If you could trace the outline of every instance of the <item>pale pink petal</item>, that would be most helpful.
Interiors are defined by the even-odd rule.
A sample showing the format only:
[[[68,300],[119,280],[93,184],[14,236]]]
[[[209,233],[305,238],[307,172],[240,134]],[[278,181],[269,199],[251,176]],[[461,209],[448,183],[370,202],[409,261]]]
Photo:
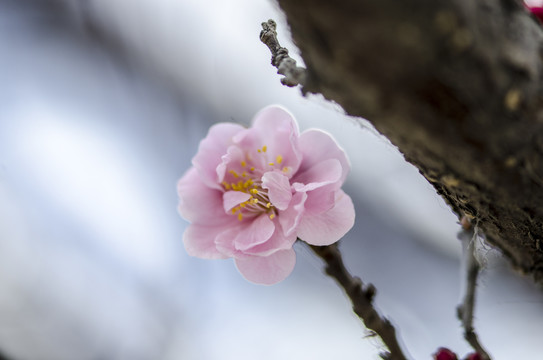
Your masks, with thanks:
[[[292,197],[292,194],[289,180],[286,176],[279,172],[268,172],[263,175],[262,180],[262,188],[268,189],[268,194],[270,201],[277,209],[281,210],[285,210],[288,206]]]
[[[272,236],[264,243],[256,246],[243,252],[246,254],[262,256],[268,256],[279,250],[284,250],[292,248],[293,245],[297,238],[296,233],[293,233],[288,236],[285,236],[280,226],[276,225],[275,230]]]
[[[295,250],[289,249],[275,252],[272,255],[263,257],[259,256],[252,256],[235,259],[235,263],[239,271],[246,279],[254,283],[267,285],[271,285],[279,282],[285,279],[291,273],[294,268],[296,260]]]
[[[341,165],[342,171],[339,181],[340,185],[344,182],[347,175],[350,170],[350,163],[344,151],[329,134],[320,130],[311,129],[304,132],[300,135],[299,141],[299,145],[303,155],[303,160],[298,171],[303,172],[321,162],[331,159],[335,159],[339,161]]]
[[[215,238],[226,229],[222,226],[211,226],[207,225],[191,224],[185,231],[183,237],[183,242],[186,250],[189,255],[205,259],[222,259],[228,257],[218,250],[215,244]]]
[[[289,169],[287,175],[291,175],[297,171],[300,165],[302,155],[299,149],[298,143],[299,135],[297,124],[291,114],[284,109],[278,106],[269,106],[260,111],[254,118],[252,127],[245,132],[241,133],[234,138],[234,141],[247,151],[256,167],[268,171],[273,169],[277,169],[281,170],[285,167]],[[259,151],[265,146],[267,151]]]
[[[278,220],[285,236],[289,236],[296,233],[296,229],[304,214],[305,210],[304,205],[307,198],[307,194],[302,192],[294,194],[291,202],[289,207],[285,210],[280,212],[278,216]]]
[[[267,241],[272,235],[275,229],[275,225],[265,213],[256,218],[245,221],[242,222],[241,229],[234,240],[234,248],[243,252],[253,247],[261,244]]]
[[[220,184],[224,181],[229,184],[238,182],[243,171],[241,163],[245,160],[245,156],[242,150],[236,145],[233,145],[228,147],[225,154],[221,158],[221,163],[217,166],[216,170],[217,176],[217,180]]]
[[[327,211],[334,207],[335,201],[335,194],[337,190],[335,190],[335,184],[330,184],[311,191],[307,192],[307,199],[304,204],[305,212],[309,214],[313,214],[320,213]]]
[[[248,193],[245,193],[240,191],[228,191],[223,194],[223,207],[225,212],[230,212],[231,209],[237,206],[241,203],[246,201],[252,196]]]
[[[202,182],[198,172],[195,168],[190,168],[179,181],[177,185],[177,190],[179,198],[179,203],[178,210],[182,217],[191,222],[196,223],[201,223],[212,224],[221,223],[226,221],[222,203],[222,191],[214,189],[208,187]]]
[[[331,210],[320,214],[314,215],[305,214],[298,227],[297,232],[299,238],[312,245],[329,245],[337,241],[347,233],[351,229],[354,224],[355,214],[354,207],[351,198],[341,190],[336,192],[335,205]]]
[[[206,138],[201,141],[196,155],[192,160],[193,165],[199,172],[202,178],[202,180],[207,186],[218,189],[221,189],[220,182],[217,175],[217,166],[222,162],[221,157],[226,154],[228,147],[233,144],[232,141],[233,136],[245,129],[240,124],[226,123],[220,123],[211,127]]]
[[[229,227],[219,234],[217,236],[215,239],[215,245],[217,249],[220,253],[224,254],[229,257],[233,257],[237,255],[243,255],[240,251],[236,249],[234,245],[234,241],[236,237],[239,233],[241,229],[241,223],[234,223],[233,226],[231,222],[230,227]],[[233,220],[237,222],[237,219]]]
[[[341,187],[340,179],[342,175],[342,170],[341,163],[335,159],[327,159],[308,168],[303,172],[295,175],[292,181],[294,181],[293,185],[294,191],[310,191],[329,184],[337,184],[337,188]]]
[[[294,119],[293,115],[287,110],[285,108],[278,105],[270,105],[260,110],[253,118],[253,127],[258,128],[262,131],[263,135],[268,137],[276,131],[287,131],[298,137],[299,137],[299,132],[297,124]]]

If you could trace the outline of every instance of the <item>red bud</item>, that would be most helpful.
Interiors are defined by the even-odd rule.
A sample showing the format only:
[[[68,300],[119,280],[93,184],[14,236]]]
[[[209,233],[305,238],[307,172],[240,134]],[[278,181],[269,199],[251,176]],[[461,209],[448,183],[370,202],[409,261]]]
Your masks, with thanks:
[[[458,360],[457,355],[449,349],[441,347],[437,351],[437,352],[433,354],[434,358],[434,360]]]

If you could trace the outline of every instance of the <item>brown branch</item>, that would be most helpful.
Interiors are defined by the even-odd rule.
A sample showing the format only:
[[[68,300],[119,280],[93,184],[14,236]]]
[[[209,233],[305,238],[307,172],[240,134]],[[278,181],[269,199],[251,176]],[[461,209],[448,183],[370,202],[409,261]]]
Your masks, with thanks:
[[[457,308],[457,315],[462,324],[464,331],[464,338],[481,357],[481,360],[491,360],[491,357],[481,344],[473,324],[474,318],[475,299],[477,283],[477,279],[481,269],[481,266],[475,257],[476,243],[478,232],[477,224],[474,228],[464,217],[462,220],[463,229],[458,235],[459,240],[461,240],[464,251],[464,263],[466,279],[466,285],[465,294],[462,302]]]
[[[325,270],[328,275],[336,280],[346,293],[351,301],[353,306],[353,310],[362,321],[367,328],[375,332],[382,340],[390,352],[381,353],[380,355],[383,359],[390,360],[407,360],[398,342],[395,329],[388,319],[381,317],[373,305],[373,299],[376,293],[376,289],[372,284],[364,285],[360,279],[351,275],[345,267],[341,254],[336,244],[327,246],[310,246],[314,253],[324,260],[326,264]]]
[[[277,38],[276,25],[275,21],[271,19],[261,24],[263,29],[260,34],[260,40],[270,49],[272,56],[271,63],[278,69],[278,73],[285,76],[281,80],[281,84],[291,87],[304,84],[305,78],[305,69],[296,65],[296,61],[288,55],[288,49],[281,47]]]
[[[341,105],[349,115],[366,118],[403,153],[407,161],[413,163],[459,216],[467,214],[478,219],[488,242],[500,250],[520,272],[533,275],[536,281],[543,283],[543,87],[543,32],[540,24],[530,17],[521,0],[490,0],[484,1],[462,0],[382,0],[378,1],[360,0],[277,0],[287,17],[292,34],[307,68],[303,91],[319,93]]]

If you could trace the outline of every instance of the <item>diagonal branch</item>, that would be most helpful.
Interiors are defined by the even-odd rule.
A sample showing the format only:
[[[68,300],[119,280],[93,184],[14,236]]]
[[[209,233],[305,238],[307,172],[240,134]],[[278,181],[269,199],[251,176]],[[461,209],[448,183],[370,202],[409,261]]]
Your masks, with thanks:
[[[396,337],[396,332],[394,327],[388,319],[381,317],[373,305],[373,299],[376,293],[375,287],[370,284],[366,285],[358,278],[351,275],[345,267],[341,254],[336,244],[326,246],[310,246],[314,253],[324,260],[326,264],[325,270],[328,275],[336,280],[346,293],[351,301],[354,311],[368,329],[373,330],[382,340],[390,352],[381,353],[380,356],[386,360],[406,360],[407,358],[403,353]]]
[[[475,244],[478,234],[478,226],[473,227],[466,218],[462,218],[463,229],[458,235],[459,240],[461,240],[464,250],[464,255],[466,283],[465,295],[462,302],[457,308],[457,315],[462,324],[464,331],[464,338],[480,356],[482,360],[491,360],[490,356],[480,343],[478,336],[473,325],[476,289],[477,285],[477,280],[481,267],[475,256]]]

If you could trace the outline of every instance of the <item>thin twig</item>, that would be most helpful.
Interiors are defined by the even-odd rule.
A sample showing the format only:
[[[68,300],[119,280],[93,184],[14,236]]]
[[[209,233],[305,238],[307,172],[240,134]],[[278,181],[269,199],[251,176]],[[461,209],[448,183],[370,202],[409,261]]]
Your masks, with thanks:
[[[481,357],[482,360],[491,360],[490,356],[480,343],[478,336],[473,326],[476,288],[477,284],[477,280],[481,267],[475,256],[475,244],[478,233],[478,228],[476,224],[474,228],[465,217],[462,221],[463,229],[458,235],[459,240],[463,243],[465,263],[466,287],[463,302],[457,308],[457,315],[464,329],[464,338]]]
[[[373,299],[376,293],[376,289],[372,284],[364,285],[358,277],[353,277],[345,267],[341,254],[336,244],[327,246],[310,246],[314,253],[324,260],[326,264],[325,272],[331,277],[335,279],[344,290],[350,299],[353,306],[353,310],[363,322],[366,327],[376,333],[382,340],[389,351],[380,354],[381,358],[387,360],[407,360],[398,342],[395,329],[388,319],[381,317],[373,305]]]
[[[261,24],[263,29],[260,34],[260,40],[270,49],[272,56],[271,61],[272,65],[278,69],[278,73],[285,76],[281,80],[281,84],[291,87],[298,85],[303,85],[306,77],[306,71],[304,68],[296,66],[296,61],[289,56],[287,48],[281,47],[277,38],[276,25],[274,20],[271,19]]]

